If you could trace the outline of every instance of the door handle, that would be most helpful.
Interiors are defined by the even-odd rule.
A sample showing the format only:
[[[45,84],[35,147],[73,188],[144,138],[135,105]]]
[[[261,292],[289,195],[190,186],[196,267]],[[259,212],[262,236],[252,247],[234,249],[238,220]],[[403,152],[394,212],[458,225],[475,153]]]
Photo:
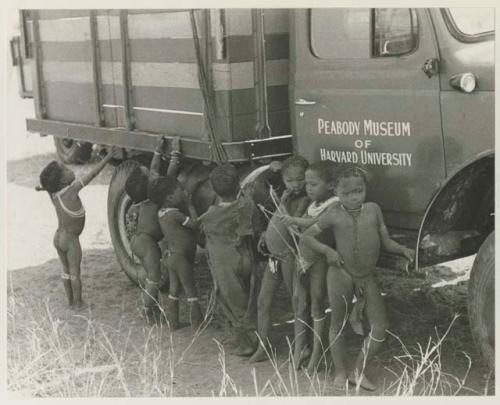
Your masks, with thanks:
[[[439,67],[438,60],[434,58],[428,58],[424,63],[422,67],[422,71],[425,73],[428,78],[430,78],[434,75],[438,74],[439,72]]]
[[[303,106],[308,105],[315,105],[316,103],[316,101],[303,99],[304,98],[300,98],[297,100],[295,100],[295,105],[299,105]]]

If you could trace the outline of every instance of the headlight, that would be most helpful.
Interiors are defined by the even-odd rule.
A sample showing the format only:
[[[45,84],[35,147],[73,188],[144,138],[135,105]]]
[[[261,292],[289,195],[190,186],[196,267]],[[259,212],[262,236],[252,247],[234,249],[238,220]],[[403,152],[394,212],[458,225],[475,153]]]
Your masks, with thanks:
[[[466,93],[470,93],[474,91],[476,87],[477,83],[476,77],[471,73],[461,73],[451,77],[449,82],[451,86],[462,91]]]

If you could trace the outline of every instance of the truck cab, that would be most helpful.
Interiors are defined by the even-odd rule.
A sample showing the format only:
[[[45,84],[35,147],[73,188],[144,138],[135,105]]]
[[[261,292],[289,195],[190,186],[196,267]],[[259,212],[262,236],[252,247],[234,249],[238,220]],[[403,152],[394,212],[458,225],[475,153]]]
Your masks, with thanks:
[[[290,109],[297,151],[311,161],[328,159],[340,164],[349,162],[364,165],[370,174],[369,198],[383,206],[386,223],[405,244],[417,246],[419,265],[429,265],[474,253],[493,229],[494,121],[494,27],[492,14],[485,9],[394,9],[333,8],[325,9],[295,10],[290,29]]]

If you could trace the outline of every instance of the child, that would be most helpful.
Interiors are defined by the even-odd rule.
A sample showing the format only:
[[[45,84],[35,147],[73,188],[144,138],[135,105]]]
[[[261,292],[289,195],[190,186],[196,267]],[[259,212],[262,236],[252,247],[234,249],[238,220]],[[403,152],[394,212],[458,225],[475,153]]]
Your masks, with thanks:
[[[209,207],[208,211],[199,218],[205,233],[211,272],[217,290],[219,303],[222,307],[225,315],[235,330],[238,344],[237,355],[244,356],[251,356],[256,349],[257,341],[254,316],[255,304],[255,297],[254,253],[252,243],[252,237],[254,233],[253,221],[257,211],[254,202],[246,195],[238,197],[239,190],[238,173],[232,164],[224,164],[215,168],[210,174],[210,181],[213,188],[218,197],[218,203]]]
[[[346,380],[354,384],[359,383],[361,387],[372,391],[376,388],[366,377],[363,371],[367,361],[377,352],[385,338],[385,333],[388,323],[383,301],[375,280],[375,268],[381,246],[386,251],[402,255],[412,262],[414,256],[414,252],[392,240],[385,225],[380,207],[374,202],[365,202],[366,192],[366,179],[363,170],[353,165],[347,165],[338,175],[335,191],[341,203],[331,209],[306,231],[303,237],[304,244],[325,256],[329,265],[327,283],[331,312],[330,341],[331,351],[335,369],[334,385],[337,389],[345,387]],[[350,320],[359,322],[359,317],[366,315],[372,330],[365,339],[354,368],[348,376],[344,360],[345,347],[342,334],[348,310],[355,294],[357,301]],[[313,237],[330,228],[334,234],[336,245],[336,250]]]
[[[114,149],[89,172],[77,180],[73,171],[66,166],[56,161],[50,162],[42,171],[40,175],[40,186],[35,187],[37,191],[45,190],[49,193],[58,218],[58,225],[53,242],[63,266],[62,279],[69,305],[79,308],[83,307],[80,271],[82,252],[79,240],[79,236],[83,230],[85,223],[85,210],[79,196],[80,190],[98,175],[113,156]]]
[[[281,215],[302,216],[310,202],[305,190],[305,172],[309,164],[302,156],[294,156],[285,160],[281,168],[282,178],[286,188],[282,196],[280,204],[270,221],[266,230],[259,243],[259,250],[263,251],[263,244],[270,255],[268,267],[264,273],[257,302],[258,314],[258,332],[261,343],[249,362],[258,362],[267,359],[265,347],[268,343],[268,339],[271,322],[271,308],[274,294],[283,280],[289,293],[293,299],[295,271],[296,240],[290,231],[281,221]],[[292,304],[295,310],[295,303]]]
[[[182,287],[189,303],[189,314],[191,328],[196,331],[204,319],[199,302],[193,271],[196,248],[196,224],[197,218],[196,213],[191,203],[188,199],[181,185],[174,176],[156,178],[151,184],[149,190],[149,198],[161,207],[157,214],[162,232],[167,241],[168,255],[166,262],[169,274],[169,291],[167,309],[167,317],[171,330],[179,328],[179,294]],[[180,209],[187,204],[191,217],[186,216]]]
[[[161,314],[158,304],[159,283],[161,275],[160,269],[161,251],[158,243],[163,237],[158,220],[158,205],[148,199],[148,185],[154,179],[159,177],[159,173],[162,152],[166,144],[166,138],[162,137],[154,153],[149,172],[144,166],[138,166],[130,173],[125,185],[125,190],[132,200],[133,204],[127,215],[136,219],[136,228],[131,239],[131,245],[132,253],[139,259],[147,274],[143,291],[144,312],[149,323],[161,322]],[[173,140],[172,149],[172,155],[169,166],[169,172],[173,172],[178,162],[179,138]]]
[[[307,304],[309,299],[311,307],[310,312],[313,322],[313,350],[306,370],[312,375],[316,368],[323,354],[324,350],[322,343],[322,338],[325,333],[326,319],[325,315],[326,283],[327,264],[323,257],[306,246],[301,240],[299,244],[299,256],[297,262],[298,273],[295,292],[297,305],[297,314],[296,318],[294,358],[295,366],[298,370],[309,354],[307,346],[307,319],[308,315]],[[302,218],[292,217],[285,217],[284,221],[288,224],[293,224],[305,229],[314,224],[323,213],[339,200],[333,194],[335,165],[330,161],[321,161],[313,164],[307,169],[305,176],[307,194],[312,201],[308,208],[306,213]],[[333,245],[333,238],[330,231],[320,234],[318,238],[328,245]]]

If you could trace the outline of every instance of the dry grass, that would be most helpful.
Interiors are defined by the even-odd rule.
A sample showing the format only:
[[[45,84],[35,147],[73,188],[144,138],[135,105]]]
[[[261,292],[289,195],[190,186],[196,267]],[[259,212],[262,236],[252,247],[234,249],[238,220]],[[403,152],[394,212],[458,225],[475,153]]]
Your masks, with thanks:
[[[68,321],[58,319],[53,315],[49,299],[40,305],[10,291],[8,302],[8,375],[7,388],[11,395],[33,397],[101,397],[105,396],[164,397],[183,395],[182,388],[175,385],[177,369],[185,365],[189,353],[210,321],[214,300],[210,300],[208,315],[199,330],[193,334],[190,342],[182,348],[176,347],[175,339],[166,327],[143,328],[142,344],[138,346],[132,344],[130,327],[120,322],[117,328],[108,328],[95,322],[91,316],[73,315],[86,325],[85,336],[76,343]],[[293,342],[288,342],[288,358],[280,360],[274,352],[268,352],[272,372],[262,379],[254,367],[247,365],[253,386],[250,391],[231,376],[227,365],[224,345],[213,339],[218,348],[217,372],[220,377],[219,383],[208,390],[214,396],[290,396],[357,395],[366,393],[352,388],[340,393],[331,392],[332,366],[325,352],[322,370],[312,375],[294,369],[292,352]],[[441,350],[453,325],[454,319],[444,334],[428,340],[426,344],[409,349],[399,337],[391,335],[400,342],[401,353],[394,356],[393,367],[388,369],[394,378],[377,394],[402,396],[417,395],[455,395],[464,391],[470,365],[464,376],[457,377],[444,371],[441,362]]]

